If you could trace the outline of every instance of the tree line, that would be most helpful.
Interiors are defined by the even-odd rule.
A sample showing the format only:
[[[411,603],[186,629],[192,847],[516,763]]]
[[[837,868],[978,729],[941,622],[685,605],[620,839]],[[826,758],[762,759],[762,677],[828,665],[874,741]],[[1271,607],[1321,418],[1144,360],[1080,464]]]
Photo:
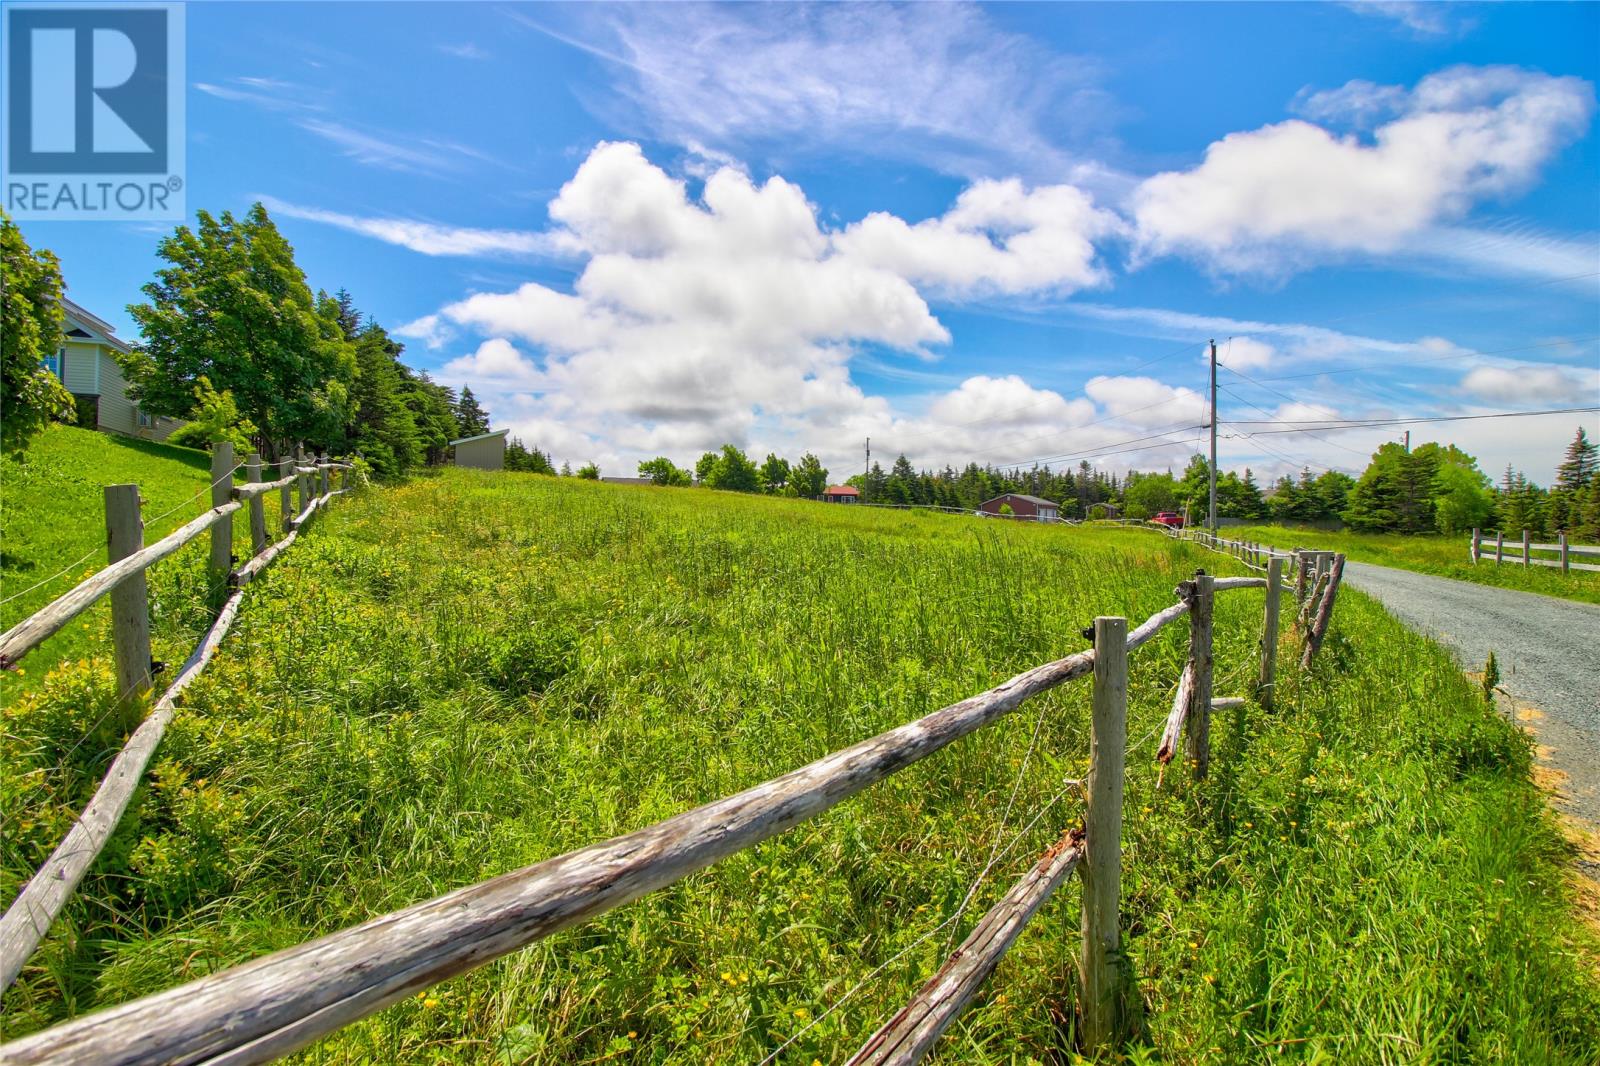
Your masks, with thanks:
[[[360,455],[378,477],[393,479],[445,459],[450,441],[488,431],[489,416],[468,387],[458,394],[400,360],[405,347],[358,307],[348,290],[313,292],[289,245],[259,202],[241,217],[198,211],[196,226],[182,225],[157,245],[162,266],[142,289],[146,301],[128,307],[143,337],[130,353],[118,355],[131,397],[143,411],[185,421],[168,440],[202,448],[223,440],[276,461],[302,445],[315,452]],[[19,452],[46,422],[77,418],[72,397],[40,362],[63,345],[62,279],[54,254],[30,248],[13,222],[0,212],[0,249],[4,270],[4,447]]]
[[[1359,478],[1331,469],[1316,476],[1306,467],[1295,477],[1283,476],[1264,489],[1250,468],[1218,474],[1218,517],[1289,524],[1339,521],[1360,532],[1457,534],[1475,528],[1527,529],[1540,537],[1562,532],[1600,540],[1600,457],[1581,427],[1567,449],[1554,486],[1544,490],[1509,468],[1497,486],[1481,471],[1475,458],[1454,446],[1428,442],[1409,450],[1396,442],[1380,446]],[[981,502],[1009,492],[1033,495],[1056,502],[1063,517],[1094,517],[1112,514],[1145,519],[1162,512],[1186,513],[1195,522],[1203,521],[1209,509],[1209,462],[1196,454],[1182,473],[1129,471],[1121,477],[1081,461],[1076,469],[1003,469],[971,463],[962,469],[918,470],[901,454],[886,472],[879,463],[844,480],[867,503],[976,509]],[[638,474],[661,486],[698,486],[733,491],[820,499],[828,485],[828,471],[811,452],[794,464],[770,452],[759,465],[736,445],[704,453],[690,470],[661,455],[638,464]]]

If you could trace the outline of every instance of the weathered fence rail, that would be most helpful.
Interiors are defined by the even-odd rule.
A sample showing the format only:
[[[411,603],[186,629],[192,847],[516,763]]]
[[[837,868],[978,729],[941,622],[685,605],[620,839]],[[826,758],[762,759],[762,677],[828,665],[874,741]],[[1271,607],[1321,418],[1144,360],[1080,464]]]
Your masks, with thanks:
[[[327,483],[330,469],[350,470],[348,464],[318,463],[306,469],[320,471],[322,496],[307,500],[302,482],[301,515],[285,522],[292,532],[268,548],[260,496],[270,488],[281,488],[287,496],[290,479],[233,487],[234,462],[232,444],[215,444],[212,456],[211,509],[151,546],[140,547],[144,535],[136,485],[108,486],[105,491],[110,565],[0,636],[0,664],[8,668],[108,593],[112,598],[112,631],[119,697],[125,716],[143,711],[142,694],[151,687],[148,595],[144,576],[147,570],[209,530],[212,534],[210,557],[213,571],[219,566],[231,591],[208,630],[144,720],[123,721],[131,733],[86,808],[77,816],[63,841],[27,883],[0,919],[0,990],[15,979],[101,851],[128,806],[184,692],[211,659],[238,613],[244,586],[294,541],[301,524],[317,509],[350,486],[333,491]],[[243,507],[240,496],[251,505],[253,557],[243,566],[233,569],[231,515]],[[244,465],[258,477],[260,457],[252,454]]]
[[[739,793],[636,831],[494,878],[157,994],[78,1018],[0,1047],[0,1059],[10,1064],[70,1063],[264,1062],[290,1052],[420,990],[629,902],[819,815],[874,784],[1013,712],[1028,699],[1092,673],[1091,761],[1084,830],[1061,841],[977,924],[955,955],[908,1005],[867,1041],[857,1056],[861,1062],[915,1062],[962,1010],[1034,913],[1075,868],[1085,882],[1081,985],[1085,991],[1083,1026],[1089,1048],[1107,1047],[1117,1039],[1120,942],[1120,863],[1128,656],[1185,614],[1191,618],[1186,676],[1207,678],[1189,687],[1184,719],[1204,738],[1212,709],[1236,704],[1238,698],[1210,698],[1212,599],[1217,592],[1253,588],[1282,592],[1272,578],[1213,578],[1201,571],[1179,588],[1180,600],[1128,632],[1124,618],[1098,618],[1092,648],[1023,672],[995,687]],[[1277,605],[1264,613],[1261,681],[1270,692],[1275,665]],[[1192,772],[1205,776],[1205,759],[1195,759]]]
[[[1523,529],[1519,537],[1512,541],[1510,554],[1506,550],[1506,537],[1504,531],[1495,531],[1493,551],[1485,551],[1484,539],[1486,535],[1479,528],[1473,528],[1469,544],[1469,556],[1475,565],[1488,554],[1496,564],[1507,563],[1526,566],[1536,565],[1561,569],[1564,573],[1575,570],[1600,572],[1600,563],[1573,562],[1573,556],[1600,558],[1600,546],[1570,545],[1564,532],[1558,534],[1558,541],[1554,544],[1532,542],[1529,530]],[[1555,559],[1534,557],[1533,552],[1548,552],[1557,554]]]

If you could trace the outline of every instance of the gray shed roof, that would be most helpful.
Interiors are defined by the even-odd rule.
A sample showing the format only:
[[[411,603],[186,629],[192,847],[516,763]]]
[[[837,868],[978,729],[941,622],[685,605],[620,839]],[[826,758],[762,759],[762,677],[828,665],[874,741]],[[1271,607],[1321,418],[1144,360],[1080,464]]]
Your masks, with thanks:
[[[493,431],[465,438],[450,441],[448,445],[453,446],[496,437],[504,437],[509,433],[509,429],[502,429],[497,431]]]

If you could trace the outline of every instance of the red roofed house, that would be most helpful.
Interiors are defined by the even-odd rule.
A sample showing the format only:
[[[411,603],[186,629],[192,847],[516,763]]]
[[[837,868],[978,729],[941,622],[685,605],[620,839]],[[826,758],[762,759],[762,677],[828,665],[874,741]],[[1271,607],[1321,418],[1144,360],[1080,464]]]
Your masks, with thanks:
[[[849,486],[828,486],[823,496],[823,501],[831,503],[858,503],[860,495],[856,488]]]

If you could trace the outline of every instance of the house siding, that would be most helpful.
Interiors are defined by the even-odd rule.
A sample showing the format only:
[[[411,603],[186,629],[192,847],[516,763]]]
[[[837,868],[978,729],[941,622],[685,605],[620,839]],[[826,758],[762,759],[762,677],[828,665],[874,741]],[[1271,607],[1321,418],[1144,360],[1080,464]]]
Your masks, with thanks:
[[[68,391],[82,395],[99,395],[99,389],[96,379],[95,365],[99,357],[100,346],[90,343],[68,341],[65,346],[63,365],[63,382]]]
[[[99,428],[105,431],[114,432],[149,440],[165,441],[183,422],[162,417],[155,418],[150,426],[139,426],[137,404],[127,396],[126,383],[119,365],[102,347],[99,351],[100,389]]]

